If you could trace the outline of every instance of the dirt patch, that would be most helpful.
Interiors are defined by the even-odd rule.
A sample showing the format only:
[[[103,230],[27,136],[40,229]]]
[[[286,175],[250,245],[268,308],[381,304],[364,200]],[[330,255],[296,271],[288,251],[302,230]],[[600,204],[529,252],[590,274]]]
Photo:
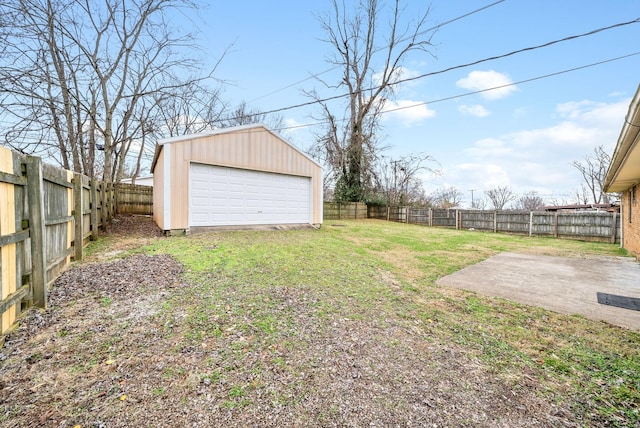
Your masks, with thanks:
[[[172,257],[136,255],[126,259],[85,265],[65,272],[55,283],[49,295],[49,306],[47,310],[31,309],[15,331],[9,335],[0,355],[2,362],[2,377],[0,382],[1,426],[76,426],[69,418],[73,414],[109,405],[109,400],[121,392],[124,379],[117,370],[126,361],[118,361],[118,357],[126,348],[137,354],[149,346],[157,329],[151,321],[158,308],[158,303],[172,288],[182,286],[179,282],[181,267]]]
[[[85,262],[92,262],[110,260],[128,251],[136,249],[164,236],[163,232],[155,223],[151,216],[141,215],[120,214],[115,217],[107,227],[106,231],[102,232],[100,238],[108,248],[104,248],[100,251],[94,252],[85,257]]]
[[[143,215],[118,215],[107,228],[107,235],[115,235],[121,238],[129,236],[142,237],[158,237],[163,236],[162,230],[156,225],[151,216]]]

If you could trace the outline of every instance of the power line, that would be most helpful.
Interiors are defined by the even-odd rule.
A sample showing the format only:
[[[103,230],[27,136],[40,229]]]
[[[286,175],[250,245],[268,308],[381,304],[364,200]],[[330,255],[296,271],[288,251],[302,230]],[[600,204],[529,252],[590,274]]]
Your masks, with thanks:
[[[448,97],[441,98],[425,102],[418,103],[408,106],[397,107],[397,108],[386,110],[383,112],[392,112],[424,105],[445,101],[495,90],[526,83],[576,71],[628,58],[633,56],[640,55],[640,51],[588,64],[543,75],[538,76],[506,84],[480,90],[469,92]]]
[[[628,58],[633,56],[640,55],[640,51],[625,55],[559,71],[489,88],[441,98],[392,109],[384,110],[381,114],[389,113],[406,109],[450,100],[526,83],[556,76]],[[501,55],[495,56],[456,66],[434,72],[426,73],[422,75],[404,79],[398,81],[392,84],[397,84],[415,80],[482,63],[514,55],[518,53],[544,48],[562,42],[592,35],[607,30],[640,22],[640,17],[633,20],[603,27],[581,34],[566,37],[542,44],[517,50]],[[351,94],[342,94],[319,100],[315,100],[299,104],[255,114],[249,116],[264,115],[299,108],[348,96]],[[327,122],[322,121],[317,121],[319,122],[283,127],[273,130],[279,131],[303,128],[307,127],[320,125]],[[247,130],[246,132],[256,132],[253,130]],[[365,90],[372,90],[376,87]]]
[[[484,89],[440,98],[414,104],[407,106],[398,107],[393,109],[384,110],[381,114],[389,113],[420,106],[438,103],[494,90],[527,83],[552,77],[612,62],[628,58],[634,56],[640,55],[640,51],[633,53],[588,64],[567,69],[513,82],[506,84]],[[305,127],[314,126],[327,123],[323,121],[313,123],[280,128],[275,131],[301,128]],[[348,119],[340,119],[343,121]]]
[[[423,35],[465,18],[504,2],[505,0],[499,0],[449,20],[427,29],[417,34],[418,35]],[[312,79],[315,79],[322,75],[330,72],[340,67],[338,64],[321,72],[312,74],[306,78],[290,84],[261,96],[248,101],[250,103],[260,100],[298,85]],[[379,48],[373,52],[375,53],[379,52],[384,48]],[[406,39],[402,39],[398,41],[401,42],[408,40]]]
[[[640,51],[595,62],[588,64],[529,78],[506,84],[480,90],[467,92],[460,94],[435,99],[414,104],[395,108],[382,111],[381,114],[389,113],[411,108],[448,101],[468,96],[508,87],[532,82],[592,67],[628,58],[634,56],[640,55]],[[274,131],[280,131],[304,128],[321,125],[327,123],[326,121],[317,121],[317,122],[302,124],[288,126],[272,129]],[[253,130],[244,130],[243,132],[249,133],[256,132],[264,132]],[[336,121],[344,122],[349,119],[336,119]]]
[[[640,17],[633,20],[595,29],[588,32],[565,37],[541,44],[520,49],[503,54],[485,58],[471,62],[455,66],[440,70],[402,79],[392,83],[389,85],[396,85],[429,77],[487,62],[512,56],[520,53],[532,51],[548,47],[556,44],[589,36],[608,30],[633,24],[640,23]],[[342,94],[288,106],[274,109],[251,115],[252,116],[272,114],[326,102],[350,96],[350,92]],[[366,92],[378,89],[379,85],[373,87],[364,89],[363,92]]]

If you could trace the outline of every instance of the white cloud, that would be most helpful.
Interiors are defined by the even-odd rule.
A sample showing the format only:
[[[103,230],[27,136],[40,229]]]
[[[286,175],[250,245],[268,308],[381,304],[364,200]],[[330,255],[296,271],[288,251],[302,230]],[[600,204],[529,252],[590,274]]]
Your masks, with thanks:
[[[622,118],[624,118],[631,100],[627,98],[618,102],[610,104],[604,103],[598,103],[586,100],[575,102],[570,102],[559,104],[556,109],[561,117],[581,122],[588,123],[592,125],[596,124],[607,127],[616,126],[622,127]]]
[[[397,100],[399,101],[386,100],[383,107],[384,114],[383,117],[386,120],[395,120],[400,122],[405,126],[410,126],[421,122],[424,120],[432,118],[436,116],[436,111],[428,108],[427,105],[419,101],[407,100]]]
[[[464,78],[460,79],[455,83],[458,87],[474,91],[486,91],[479,94],[486,99],[493,100],[500,99],[508,96],[517,90],[516,86],[512,84],[513,82],[507,74],[497,72],[492,69],[487,71],[472,71]]]
[[[556,107],[556,112],[558,112],[561,117],[569,119],[578,119],[586,111],[596,103],[586,100],[582,101],[574,101],[558,104]]]
[[[484,106],[480,105],[460,105],[457,110],[464,115],[469,115],[477,117],[486,117],[490,115],[490,113]]]
[[[284,128],[286,128],[286,131],[290,132],[294,132],[301,129],[302,129],[309,125],[300,122],[293,118],[285,118],[283,122]]]
[[[520,193],[531,190],[535,190],[546,196],[555,195],[563,195],[573,199],[573,190],[580,186],[582,179],[577,170],[571,166],[571,162],[582,159],[591,153],[596,146],[603,145],[607,151],[613,151],[629,101],[627,100],[609,104],[582,101],[559,104],[555,110],[562,120],[551,126],[544,128],[524,130],[478,140],[470,147],[463,151],[461,162],[449,169],[447,180],[456,182],[459,187],[487,190],[498,185],[511,185],[516,192]]]

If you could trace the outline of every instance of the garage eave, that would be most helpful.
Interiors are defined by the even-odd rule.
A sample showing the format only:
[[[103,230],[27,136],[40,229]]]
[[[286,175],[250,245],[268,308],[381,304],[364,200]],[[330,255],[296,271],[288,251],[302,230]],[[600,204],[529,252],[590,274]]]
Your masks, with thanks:
[[[640,182],[640,146],[639,142],[640,136],[640,84],[630,105],[615,149],[603,184],[603,188],[605,192],[622,192],[632,187],[636,184]]]

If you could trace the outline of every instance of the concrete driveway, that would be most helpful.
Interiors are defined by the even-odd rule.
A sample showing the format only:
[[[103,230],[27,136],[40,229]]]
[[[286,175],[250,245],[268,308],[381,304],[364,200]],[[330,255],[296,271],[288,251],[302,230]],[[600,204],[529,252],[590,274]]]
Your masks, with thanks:
[[[521,303],[537,306],[565,314],[580,314],[591,319],[604,321],[634,330],[640,331],[640,311],[599,304],[597,300],[597,292],[601,292],[629,297],[640,298],[640,263],[628,258],[602,257],[572,258],[513,253],[501,253],[484,261],[442,278],[436,282],[441,285],[455,287],[475,291],[483,295],[501,297]]]

